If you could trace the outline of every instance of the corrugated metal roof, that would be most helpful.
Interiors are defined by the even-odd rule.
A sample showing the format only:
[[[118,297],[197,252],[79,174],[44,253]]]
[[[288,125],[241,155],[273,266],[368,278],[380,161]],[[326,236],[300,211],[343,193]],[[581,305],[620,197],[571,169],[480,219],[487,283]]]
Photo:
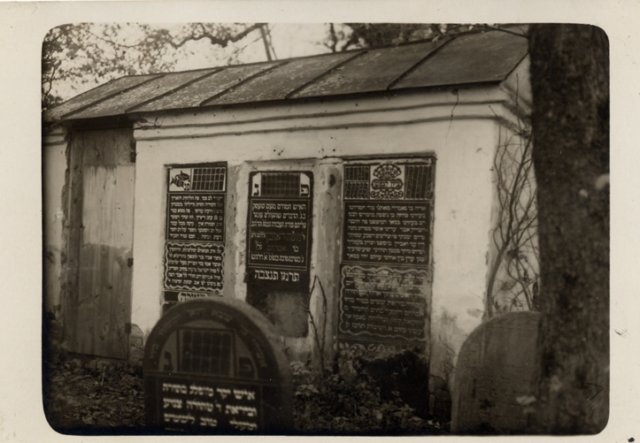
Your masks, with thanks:
[[[296,58],[280,61],[248,64],[172,73],[121,77],[75,97],[48,112],[45,117],[47,121],[88,119],[138,113],[273,101],[340,96],[363,93],[385,93],[404,89],[459,86],[484,83],[498,83],[504,80],[527,54],[527,39],[501,30],[465,34],[437,42],[418,42],[399,46]]]

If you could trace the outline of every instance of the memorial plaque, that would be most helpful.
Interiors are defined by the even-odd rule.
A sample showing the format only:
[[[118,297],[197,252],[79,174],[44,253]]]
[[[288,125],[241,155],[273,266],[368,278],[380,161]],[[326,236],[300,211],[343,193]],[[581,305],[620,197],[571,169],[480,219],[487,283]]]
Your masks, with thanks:
[[[411,348],[424,349],[426,323],[428,319],[427,297],[430,289],[429,258],[433,171],[431,159],[416,160],[394,160],[345,165],[344,194],[344,218],[338,330],[341,347],[358,348],[362,350],[397,350]]]
[[[539,377],[538,358],[538,329],[540,314],[536,312],[515,312],[500,315],[482,324],[472,332],[462,346],[458,357],[452,395],[452,431],[456,433],[480,433],[501,434],[528,433],[533,410],[529,407],[535,399]]]
[[[291,399],[292,393],[289,363],[279,346],[277,336],[269,322],[257,311],[242,301],[220,298],[187,301],[173,308],[156,324],[147,341],[144,360],[145,407],[147,424],[152,432],[202,434],[252,433],[265,434],[291,431]]]
[[[175,166],[168,168],[167,210],[165,236],[164,276],[165,302],[169,304],[190,299],[211,295],[221,295],[223,283],[224,233],[226,175],[226,164],[217,164]]]
[[[250,193],[247,236],[247,270],[250,283],[285,289],[296,289],[308,287],[309,281],[309,267],[311,236],[312,190],[312,174],[308,172],[290,172],[271,171],[252,173],[250,177]]]
[[[343,266],[341,279],[342,283],[340,298],[340,332],[355,335],[367,335],[390,339],[399,338],[409,340],[424,340],[426,306],[424,295],[428,281],[427,271],[411,270],[394,270],[388,267],[372,268],[357,266]]]

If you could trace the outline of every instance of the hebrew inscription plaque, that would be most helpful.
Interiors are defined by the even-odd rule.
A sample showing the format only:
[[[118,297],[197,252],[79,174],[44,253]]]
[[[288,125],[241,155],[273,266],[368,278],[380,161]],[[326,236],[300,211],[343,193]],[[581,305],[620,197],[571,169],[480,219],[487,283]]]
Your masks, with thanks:
[[[247,264],[249,283],[291,289],[308,287],[309,278],[309,263],[311,238],[312,188],[312,176],[310,172],[267,171],[251,173],[247,242]]]
[[[226,164],[208,164],[193,166],[177,166],[168,168],[167,209],[165,233],[164,278],[165,302],[170,304],[180,301],[215,294],[220,295],[223,287],[224,232],[226,175]]]
[[[417,160],[394,160],[345,165],[344,196],[344,218],[338,331],[341,348],[358,348],[362,350],[381,350],[424,347],[428,315],[427,299],[430,288],[429,269],[429,251],[432,197],[432,159]]]

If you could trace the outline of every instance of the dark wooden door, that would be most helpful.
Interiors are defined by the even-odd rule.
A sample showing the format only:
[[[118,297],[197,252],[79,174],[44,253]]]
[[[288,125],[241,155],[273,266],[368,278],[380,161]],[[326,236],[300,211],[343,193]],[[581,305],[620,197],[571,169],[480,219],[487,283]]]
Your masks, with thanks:
[[[70,186],[71,197],[69,249],[71,273],[67,291],[65,327],[67,344],[71,351],[92,355],[114,358],[126,358],[128,351],[128,326],[131,314],[131,292],[134,186],[135,170],[131,158],[132,135],[130,129],[109,129],[105,130],[89,130],[75,133],[72,139],[70,166]]]

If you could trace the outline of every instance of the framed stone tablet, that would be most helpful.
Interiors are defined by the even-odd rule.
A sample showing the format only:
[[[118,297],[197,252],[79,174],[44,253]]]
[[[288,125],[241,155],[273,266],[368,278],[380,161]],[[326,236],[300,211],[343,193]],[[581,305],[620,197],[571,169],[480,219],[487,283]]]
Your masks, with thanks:
[[[338,331],[340,346],[375,353],[380,351],[413,348],[424,350],[427,337],[429,296],[430,292],[430,252],[433,174],[433,158],[417,159],[394,159],[345,163],[344,169],[344,209],[342,255],[340,281]]]
[[[164,264],[164,302],[169,305],[186,300],[205,296],[222,294],[225,228],[226,163],[212,163],[214,164],[184,165],[172,166],[168,168],[167,189]]]

